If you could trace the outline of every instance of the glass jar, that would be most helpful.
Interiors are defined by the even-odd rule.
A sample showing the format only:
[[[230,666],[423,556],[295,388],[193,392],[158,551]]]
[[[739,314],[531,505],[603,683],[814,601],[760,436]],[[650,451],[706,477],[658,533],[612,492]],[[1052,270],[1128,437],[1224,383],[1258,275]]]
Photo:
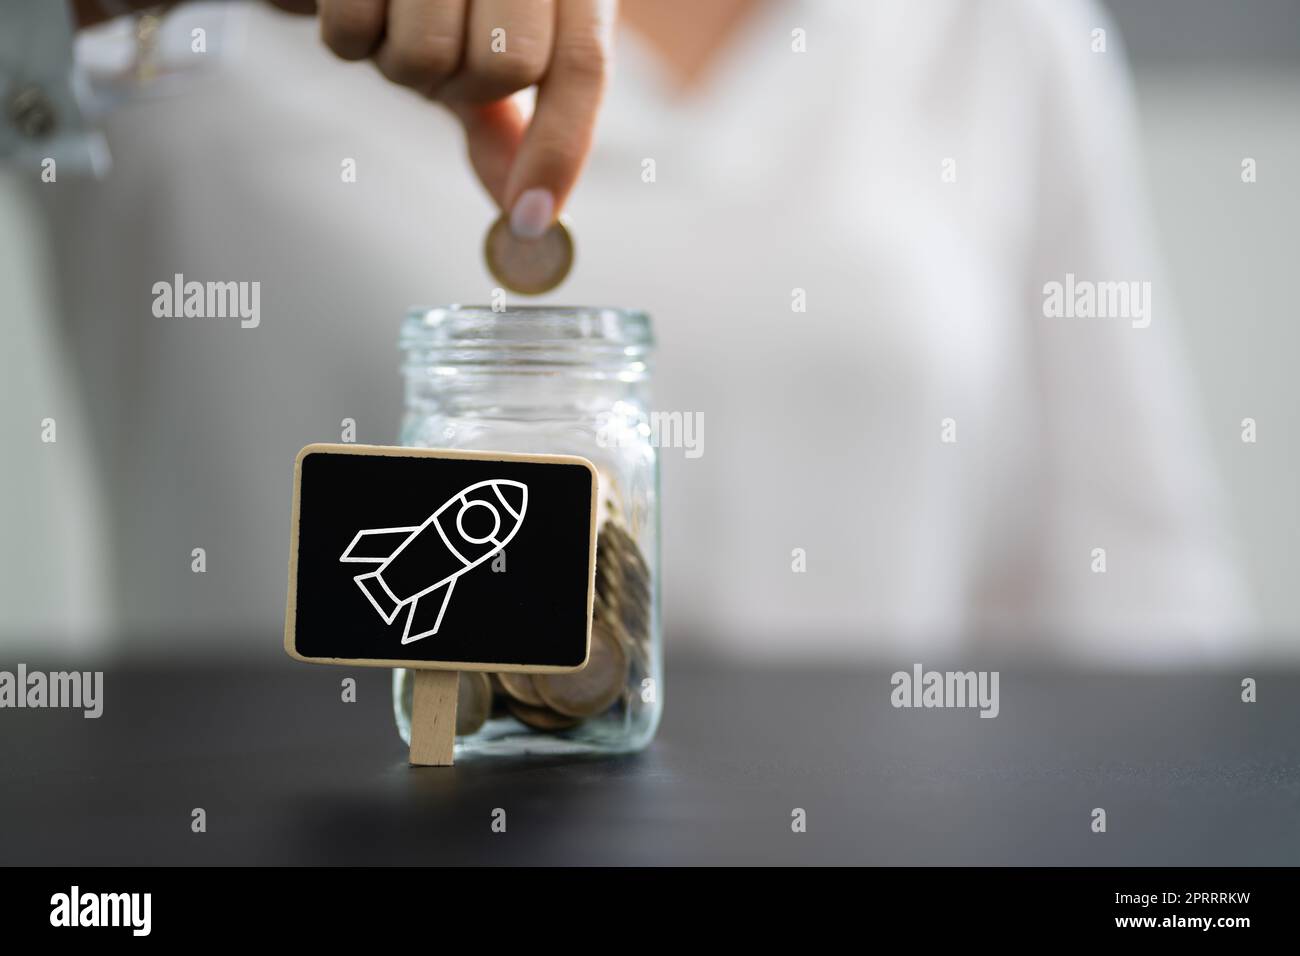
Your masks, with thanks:
[[[613,637],[626,661],[626,676],[614,702],[598,713],[581,716],[554,711],[529,675],[490,676],[491,716],[477,729],[457,727],[456,756],[479,754],[626,752],[641,749],[652,739],[661,715],[663,684],[659,597],[658,455],[651,441],[649,398],[653,337],[649,316],[641,312],[595,307],[516,307],[497,312],[488,307],[452,306],[411,311],[401,330],[406,409],[399,442],[404,446],[580,455],[593,462],[599,474],[597,521],[597,567],[592,639]],[[409,743],[413,679],[409,669],[394,670],[394,708],[399,734]]]

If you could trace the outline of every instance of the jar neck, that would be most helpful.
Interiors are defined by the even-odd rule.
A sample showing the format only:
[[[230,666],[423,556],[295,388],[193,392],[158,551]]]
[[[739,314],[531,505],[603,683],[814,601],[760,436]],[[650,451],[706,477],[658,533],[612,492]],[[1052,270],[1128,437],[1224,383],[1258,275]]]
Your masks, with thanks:
[[[407,410],[423,414],[451,417],[514,420],[557,420],[590,421],[608,413],[612,407],[621,404],[644,410],[649,407],[649,370],[628,368],[613,373],[589,368],[547,369],[476,365],[407,364],[405,371]]]
[[[529,307],[498,311],[477,307],[452,307],[412,311],[402,329],[407,409],[421,414],[519,420],[591,420],[619,405],[635,409],[647,407],[653,340],[647,315],[637,312],[605,308]]]

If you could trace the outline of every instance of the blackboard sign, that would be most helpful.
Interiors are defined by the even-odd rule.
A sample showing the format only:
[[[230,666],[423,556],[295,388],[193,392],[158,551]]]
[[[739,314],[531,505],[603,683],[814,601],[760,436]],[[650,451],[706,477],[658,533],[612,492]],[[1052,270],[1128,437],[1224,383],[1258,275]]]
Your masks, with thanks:
[[[313,443],[299,453],[295,466],[285,647],[290,656],[307,662],[455,670],[554,672],[581,669],[587,661],[594,586],[596,473],[592,463],[580,457]]]

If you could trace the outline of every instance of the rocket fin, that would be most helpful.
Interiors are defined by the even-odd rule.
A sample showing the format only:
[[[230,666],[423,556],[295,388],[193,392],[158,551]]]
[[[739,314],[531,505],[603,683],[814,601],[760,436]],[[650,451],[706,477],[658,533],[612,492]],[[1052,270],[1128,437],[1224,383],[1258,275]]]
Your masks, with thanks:
[[[418,526],[409,527],[373,529],[358,532],[339,560],[345,563],[363,563],[382,564],[415,532],[419,530]]]
[[[380,577],[379,571],[372,571],[355,577],[354,581],[386,623],[391,625],[401,606],[384,585]]]
[[[436,633],[440,626],[458,578],[452,577],[445,585],[420,596],[412,602],[407,618],[402,644],[407,644]]]

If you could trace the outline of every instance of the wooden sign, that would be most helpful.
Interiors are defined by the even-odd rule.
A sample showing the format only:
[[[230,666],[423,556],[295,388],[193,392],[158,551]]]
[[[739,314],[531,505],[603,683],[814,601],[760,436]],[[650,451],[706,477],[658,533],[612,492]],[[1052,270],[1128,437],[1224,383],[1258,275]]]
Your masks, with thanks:
[[[416,669],[411,739],[411,763],[451,764],[458,671],[568,672],[582,669],[587,663],[594,589],[596,470],[581,457],[316,443],[301,450],[295,464],[285,643],[287,654],[303,662]]]

